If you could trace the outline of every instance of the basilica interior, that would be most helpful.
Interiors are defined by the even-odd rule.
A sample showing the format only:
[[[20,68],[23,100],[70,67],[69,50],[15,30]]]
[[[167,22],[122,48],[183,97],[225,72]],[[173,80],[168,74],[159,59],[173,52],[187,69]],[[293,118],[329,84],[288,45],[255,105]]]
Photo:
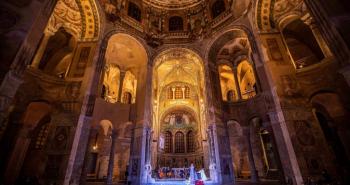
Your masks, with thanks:
[[[120,185],[179,185],[184,184],[239,185],[350,185],[350,2],[346,0],[72,0],[5,0],[0,3],[0,185]]]

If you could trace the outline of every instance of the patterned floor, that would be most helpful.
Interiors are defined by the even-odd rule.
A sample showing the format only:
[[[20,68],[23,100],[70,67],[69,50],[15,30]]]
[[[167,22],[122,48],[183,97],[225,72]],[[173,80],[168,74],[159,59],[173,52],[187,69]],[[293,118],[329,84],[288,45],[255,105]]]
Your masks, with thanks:
[[[281,185],[281,184],[275,181],[263,181],[257,184],[256,183],[252,183],[248,181],[239,181],[234,185]],[[185,185],[187,184],[183,181],[162,181],[155,183],[155,185]],[[106,183],[100,182],[90,182],[86,184],[89,185],[103,185]],[[113,185],[125,185],[125,183],[116,183]],[[204,184],[208,185],[210,184],[206,183]]]

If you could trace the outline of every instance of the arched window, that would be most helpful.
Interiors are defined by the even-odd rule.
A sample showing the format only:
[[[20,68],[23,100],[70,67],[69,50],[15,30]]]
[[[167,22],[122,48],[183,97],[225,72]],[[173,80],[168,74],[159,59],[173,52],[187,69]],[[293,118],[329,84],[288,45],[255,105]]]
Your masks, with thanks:
[[[211,9],[212,13],[212,17],[215,18],[217,17],[226,10],[225,6],[225,2],[222,0],[218,0],[214,3],[213,4]]]
[[[164,149],[166,153],[172,153],[172,133],[168,131],[168,132],[165,133],[165,145]]]
[[[129,16],[138,21],[141,22],[141,11],[139,7],[135,4],[131,2],[129,2],[128,11],[128,16]]]
[[[170,18],[169,21],[169,31],[182,31],[184,30],[183,25],[183,21],[182,17],[176,16],[174,16]]]
[[[129,92],[124,92],[123,95],[122,102],[125,104],[131,104],[132,100],[132,94]]]
[[[295,67],[299,69],[318,63],[325,57],[312,31],[305,23],[298,19],[292,22],[286,26],[283,30],[283,36],[292,59],[293,59]]]
[[[182,88],[180,86],[176,86],[175,89],[175,99],[183,99],[183,97]]]
[[[254,97],[257,93],[256,80],[255,76],[254,69],[251,63],[250,63],[246,60],[242,60],[244,61],[240,62],[237,68],[237,74],[238,82],[240,87],[240,91],[242,96],[242,99],[249,99]]]
[[[190,99],[190,88],[187,86],[185,86],[185,99]]]
[[[175,135],[175,153],[184,153],[185,151],[185,147],[184,134],[181,132],[177,132]]]
[[[187,152],[195,152],[194,139],[194,135],[193,131],[189,131],[187,134]]]
[[[223,101],[231,102],[239,100],[238,88],[236,85],[236,82],[235,77],[233,71],[231,67],[227,65],[219,65],[218,68],[220,80],[220,84],[221,88],[222,96]]]
[[[60,28],[54,35],[50,37],[47,45],[42,56],[38,65],[38,68],[44,71],[49,74],[57,76],[61,78],[64,76],[72,59],[72,53],[76,45],[76,41],[74,37],[63,28]],[[79,65],[81,61],[83,65],[86,58],[84,53],[80,53],[81,57],[79,63]],[[90,53],[86,49],[87,55]]]

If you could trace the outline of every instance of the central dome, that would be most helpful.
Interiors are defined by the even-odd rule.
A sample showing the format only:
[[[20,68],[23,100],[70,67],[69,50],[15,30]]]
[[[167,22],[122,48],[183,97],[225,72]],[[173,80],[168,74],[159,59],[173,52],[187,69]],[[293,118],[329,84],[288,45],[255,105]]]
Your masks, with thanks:
[[[155,7],[169,9],[181,9],[186,8],[200,4],[204,0],[143,0],[145,3],[151,5]]]

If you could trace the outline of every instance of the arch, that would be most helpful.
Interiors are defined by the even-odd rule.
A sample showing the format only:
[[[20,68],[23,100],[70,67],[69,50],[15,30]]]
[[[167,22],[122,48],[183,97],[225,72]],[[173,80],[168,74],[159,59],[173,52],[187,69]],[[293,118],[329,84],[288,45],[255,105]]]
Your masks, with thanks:
[[[236,81],[235,77],[236,78],[232,69],[229,65],[223,64],[219,64],[218,66],[218,70],[220,79],[220,83],[222,95],[222,99],[223,101],[232,102],[239,100],[239,97],[237,89]]]
[[[241,125],[238,121],[234,120],[229,120],[227,123],[227,127],[230,144],[231,155],[232,157],[232,161],[236,178],[240,179],[245,178],[246,178],[250,175],[250,171],[248,158],[246,142],[246,138],[243,133],[243,129]]]
[[[173,133],[173,154],[165,154],[161,152],[151,152],[152,159],[160,159],[151,161],[153,166],[176,168],[187,166],[193,162],[198,168],[206,165],[203,160],[203,150],[200,140],[205,135],[206,123],[206,107],[204,102],[206,97],[205,88],[204,68],[203,61],[196,52],[188,48],[175,48],[169,47],[158,50],[159,54],[154,55],[153,66],[152,95],[153,121],[152,128],[155,133],[153,136],[155,140],[159,139],[159,147],[162,147],[162,138],[167,130]],[[190,139],[192,135],[187,133],[191,129],[196,136],[194,143],[186,140],[188,135]],[[177,95],[175,100],[172,92],[173,88]],[[191,150],[186,150],[188,145]],[[204,167],[209,170],[209,165]],[[192,146],[196,147],[195,151]]]
[[[124,81],[123,79],[122,94],[122,101],[120,102],[127,104],[132,104],[136,102],[137,81],[137,80],[134,74],[129,70],[125,73]]]
[[[121,33],[117,33],[113,31],[108,34],[104,40],[103,45],[105,45],[105,49],[102,50],[99,57],[99,61],[100,65],[105,65],[104,76],[102,80],[104,82],[106,77],[107,77],[109,66],[112,66],[115,70],[112,80],[118,83],[112,83],[113,91],[108,91],[108,86],[105,90],[108,95],[112,98],[110,102],[113,103],[122,101],[122,97],[124,92],[129,92],[132,96],[131,103],[135,103],[137,94],[137,86],[145,84],[147,70],[148,56],[146,49],[142,43],[137,39],[129,34]],[[135,76],[136,73],[139,76]]]
[[[222,88],[221,94],[224,101],[227,101],[227,96],[229,91],[236,95],[235,101],[249,99],[253,97],[257,94],[258,86],[256,74],[255,69],[255,63],[254,58],[251,57],[251,53],[256,52],[253,50],[255,43],[249,35],[250,32],[248,32],[242,27],[241,29],[235,28],[217,36],[212,43],[209,48],[207,56],[208,61],[215,65],[219,67],[220,83],[221,87],[225,86],[224,80],[231,79],[229,85],[232,86],[236,86],[228,89]],[[222,60],[229,60],[230,65],[222,65]],[[229,69],[232,64],[233,69]],[[257,51],[258,56],[260,54]],[[229,74],[225,76],[222,76],[226,74]],[[223,69],[227,68],[227,70]]]
[[[300,69],[306,67],[319,63],[321,60],[325,58],[321,48],[318,43],[312,31],[309,26],[305,24],[301,19],[296,19],[285,25],[282,31],[282,35],[294,65],[296,69]]]
[[[249,29],[249,28],[242,26],[233,26],[233,27],[224,32],[218,33],[219,34],[213,36],[214,39],[209,43],[205,53],[206,53],[205,59],[208,61],[213,63],[217,63],[218,59],[223,59],[221,58],[222,57],[218,58],[217,57],[225,44],[227,44],[228,41],[232,40],[237,43],[239,42],[232,39],[241,38],[246,38],[248,42],[247,42],[245,46],[247,50],[248,48],[253,53],[257,53],[260,57],[260,53],[257,50],[257,46],[253,35]],[[236,57],[240,57],[242,53],[237,53]],[[230,57],[230,60],[232,60],[232,57]],[[241,46],[242,44],[239,43]],[[242,49],[244,48],[239,47]],[[247,55],[247,53],[244,54]]]
[[[116,64],[121,69],[126,71],[130,70],[134,75],[135,73],[133,70],[135,67],[146,66],[148,61],[148,55],[146,50],[143,44],[136,38],[128,34],[124,33],[118,33],[112,32],[105,37],[106,45],[106,50],[104,55],[105,61],[106,59],[106,64],[111,63]],[[120,52],[113,52],[117,50]]]
[[[31,102],[27,107],[27,108],[22,119],[23,123],[23,125],[29,128],[31,128],[33,129],[37,127],[40,121],[41,120],[47,116],[50,115],[51,111],[51,105],[45,102]]]
[[[162,63],[166,61],[166,60],[175,59],[181,56],[182,57],[185,59],[193,59],[191,60],[202,68],[203,68],[204,62],[204,61],[201,56],[199,51],[194,50],[193,48],[179,47],[171,47],[169,48],[164,48],[158,52],[157,51],[157,55],[155,55],[152,61],[153,61],[153,65],[155,69],[159,67]],[[168,56],[171,58],[167,58],[163,56]],[[183,54],[182,56],[180,55]]]
[[[170,107],[160,113],[160,120],[164,120],[165,117],[171,113],[176,111],[179,110],[183,111],[189,114],[195,119],[196,123],[199,123],[198,117],[195,110],[193,109],[194,108],[189,106],[183,105],[179,106]]]
[[[45,31],[47,33],[55,33],[60,27],[64,27],[66,29],[80,41],[97,41],[100,35],[100,21],[99,8],[98,8],[95,0],[85,0],[87,1],[77,0],[70,1],[64,0],[59,0],[55,6],[54,11],[49,20],[49,22]],[[68,14],[74,16],[65,16]]]
[[[243,136],[243,130],[239,122],[234,120],[231,120],[227,122],[227,124],[229,135],[230,137]]]
[[[326,114],[330,116],[328,117],[334,118],[341,117],[347,115],[347,112],[338,94],[330,92],[325,92],[323,91],[316,94],[314,94],[310,100],[311,105],[319,111],[323,112],[323,114]]]
[[[240,90],[242,97],[242,99],[248,99],[254,97],[257,93],[256,79],[254,70],[251,64],[246,60],[243,61],[238,64],[237,69],[237,76]]]
[[[62,78],[66,75],[68,67],[73,59],[73,52],[76,47],[77,43],[77,38],[66,31],[66,29],[61,27],[49,38],[48,43],[41,58],[38,68],[48,73]]]
[[[106,136],[110,134],[111,134],[111,130],[115,129],[114,128],[112,122],[108,120],[102,120],[99,122],[99,126],[100,126],[102,130],[104,135]]]
[[[278,20],[281,20],[281,17],[285,16],[286,14],[292,12],[294,13],[299,10],[296,10],[295,12],[295,8],[302,5],[303,1],[302,0],[298,0],[291,2],[290,1],[287,5],[285,1],[262,0],[257,0],[255,6],[255,11],[254,11],[256,19],[255,25],[259,31],[271,31],[277,28],[278,22]]]
[[[119,97],[118,97],[120,89],[119,90],[120,84],[120,70],[118,66],[118,65],[111,63],[109,64],[107,63],[104,69],[103,82],[102,81],[104,90],[103,88],[104,93],[103,94],[103,98],[108,102],[113,103],[117,102]]]

